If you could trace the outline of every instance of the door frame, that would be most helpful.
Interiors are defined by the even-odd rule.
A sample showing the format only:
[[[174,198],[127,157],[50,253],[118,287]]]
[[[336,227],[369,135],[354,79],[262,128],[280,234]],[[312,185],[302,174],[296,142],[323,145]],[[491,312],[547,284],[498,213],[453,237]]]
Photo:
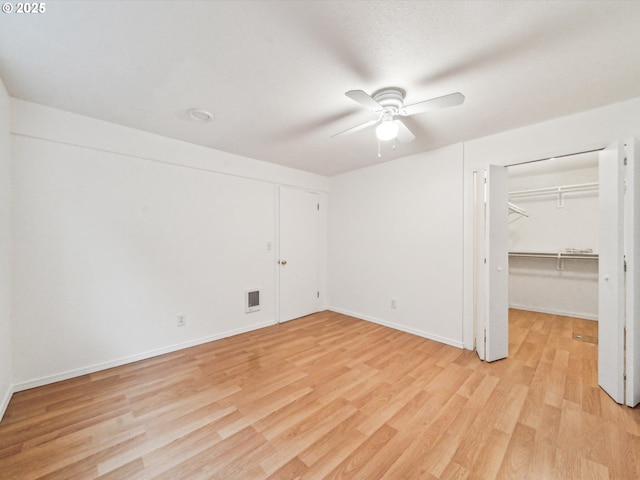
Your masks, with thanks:
[[[639,225],[640,213],[638,208],[634,209],[630,208],[630,203],[637,206],[640,199],[640,181],[631,183],[624,198],[625,205],[624,210],[625,220],[622,234],[625,240],[625,250],[628,270],[622,288],[624,292],[620,300],[622,309],[626,311],[626,324],[621,327],[625,329],[626,335],[622,340],[627,349],[621,353],[626,360],[622,363],[623,373],[627,382],[633,382],[633,386],[626,388],[625,394],[620,396],[620,402],[632,407],[640,403],[640,294],[637,287],[640,283],[640,262],[638,258],[640,254],[640,233],[634,232],[634,227]],[[474,214],[474,229],[473,260],[474,264],[473,287],[473,331],[475,336],[473,348],[477,350],[476,340],[480,339],[476,317],[477,300],[476,295],[482,291],[477,289],[476,282],[477,278],[476,271],[477,266],[476,257],[479,248],[476,244],[477,237],[476,208],[477,195],[474,182],[473,186]],[[619,142],[629,164],[633,165],[627,169],[627,175],[633,174],[635,179],[640,179],[638,160],[640,153],[636,139],[630,139],[625,143]],[[505,167],[531,162],[524,161],[506,165]],[[566,156],[589,152],[578,152],[561,156]],[[490,246],[485,244],[481,247],[490,250]],[[592,150],[592,152],[604,150],[603,148]],[[490,291],[490,286],[485,288],[486,292]],[[477,171],[473,171],[475,181]],[[503,220],[507,222],[508,213]],[[486,294],[484,302],[490,297]],[[507,343],[508,341],[508,325],[507,327]],[[506,307],[508,313],[508,303]]]

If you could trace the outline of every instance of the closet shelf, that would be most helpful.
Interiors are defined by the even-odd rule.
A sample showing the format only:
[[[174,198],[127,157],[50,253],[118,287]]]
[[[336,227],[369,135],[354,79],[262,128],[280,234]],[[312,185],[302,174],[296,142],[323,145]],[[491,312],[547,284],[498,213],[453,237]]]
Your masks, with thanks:
[[[551,252],[508,252],[509,257],[541,258],[557,259],[556,266],[557,270],[564,270],[564,259],[581,259],[598,260],[598,253],[569,252],[559,252],[555,253]]]
[[[598,259],[598,253],[588,253],[566,252],[556,252],[558,253],[550,252],[509,252],[509,256],[514,257],[522,257],[545,258],[552,258],[556,259],[560,258],[565,259]]]
[[[564,195],[570,193],[576,193],[597,192],[599,185],[596,181],[596,183],[590,183],[567,185],[562,186],[541,188],[525,190],[509,192],[509,199],[522,198],[536,196],[540,196],[557,195],[557,207],[562,208],[564,205]]]
[[[598,191],[598,182],[595,183],[591,183],[568,185],[525,190],[509,192],[509,197],[512,198],[541,195],[576,192],[593,191]]]

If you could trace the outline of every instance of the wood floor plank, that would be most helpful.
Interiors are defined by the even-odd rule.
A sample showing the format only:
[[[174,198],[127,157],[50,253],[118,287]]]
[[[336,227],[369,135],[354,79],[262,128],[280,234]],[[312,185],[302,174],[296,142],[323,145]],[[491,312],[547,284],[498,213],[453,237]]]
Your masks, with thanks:
[[[492,376],[487,376],[495,385],[491,395],[487,400],[483,408],[476,412],[475,416],[465,435],[461,438],[452,460],[466,469],[473,472],[473,466],[476,464],[484,446],[488,442],[493,426],[500,411],[503,407],[503,400],[505,397],[505,391],[500,384],[497,378]]]
[[[492,394],[497,384],[497,380],[495,377],[485,376],[484,380],[478,385],[473,394],[466,403],[464,407],[456,417],[441,439],[434,446],[428,457],[423,460],[423,467],[440,479],[449,465],[458,448],[476,417],[478,411],[482,409]]]
[[[367,437],[366,441],[359,446],[333,470],[325,477],[328,480],[333,480],[347,478],[362,478],[360,475],[362,469],[366,466],[368,462],[373,462],[373,457],[377,455],[391,440],[398,432],[388,425],[382,425],[380,428]],[[379,474],[384,472],[375,472]]]
[[[518,423],[514,428],[499,471],[496,478],[519,480],[525,478],[530,470],[530,466],[533,456],[535,440],[535,429]]]
[[[498,430],[491,428],[485,442],[480,446],[478,454],[471,469],[479,477],[487,480],[496,479],[498,471],[503,461],[511,436]]]
[[[267,480],[301,480],[304,476],[308,469],[308,468],[299,458],[295,457],[282,467],[268,477]],[[250,477],[229,477],[232,478],[252,478]]]
[[[292,426],[272,440],[279,447],[275,454],[259,463],[269,475],[274,472],[330,431],[338,424],[344,421],[358,410],[343,399],[338,399],[318,410],[315,414]]]
[[[519,417],[529,389],[520,385],[515,385],[509,392],[505,400],[503,408],[499,414],[494,426],[496,429],[511,435]]]
[[[510,310],[510,358],[492,363],[481,362],[475,353],[332,312],[321,312],[304,318],[15,394],[0,425],[0,478],[10,480],[76,479],[83,480],[223,479],[227,480],[414,479],[492,480],[498,478],[541,479],[628,479],[640,477],[640,411],[615,404],[597,384],[597,322],[518,310]]]
[[[550,479],[555,478],[554,468],[556,451],[556,447],[536,438],[534,443],[526,479],[529,480]]]

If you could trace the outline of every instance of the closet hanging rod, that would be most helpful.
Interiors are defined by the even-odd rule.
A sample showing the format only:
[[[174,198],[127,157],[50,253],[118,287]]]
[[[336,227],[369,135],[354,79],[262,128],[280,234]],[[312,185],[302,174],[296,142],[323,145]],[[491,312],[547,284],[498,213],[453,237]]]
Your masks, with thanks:
[[[525,190],[515,191],[509,193],[509,198],[534,195],[557,194],[561,194],[575,192],[582,192],[598,190],[598,182],[592,183],[578,184],[553,187],[549,187]]]
[[[594,149],[577,152],[559,155],[551,157],[542,158],[520,162],[508,164],[504,165],[507,167],[526,164],[539,162],[542,161],[559,159],[561,158],[575,156],[590,153],[594,153],[602,151],[606,148],[602,147],[600,148],[596,148]]]

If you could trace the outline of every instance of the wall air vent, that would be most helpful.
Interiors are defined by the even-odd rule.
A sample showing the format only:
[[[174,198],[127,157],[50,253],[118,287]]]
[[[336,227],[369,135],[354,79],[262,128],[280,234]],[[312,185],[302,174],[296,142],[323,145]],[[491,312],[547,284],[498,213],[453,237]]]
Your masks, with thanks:
[[[248,313],[260,310],[260,290],[256,289],[245,290],[245,312]]]

